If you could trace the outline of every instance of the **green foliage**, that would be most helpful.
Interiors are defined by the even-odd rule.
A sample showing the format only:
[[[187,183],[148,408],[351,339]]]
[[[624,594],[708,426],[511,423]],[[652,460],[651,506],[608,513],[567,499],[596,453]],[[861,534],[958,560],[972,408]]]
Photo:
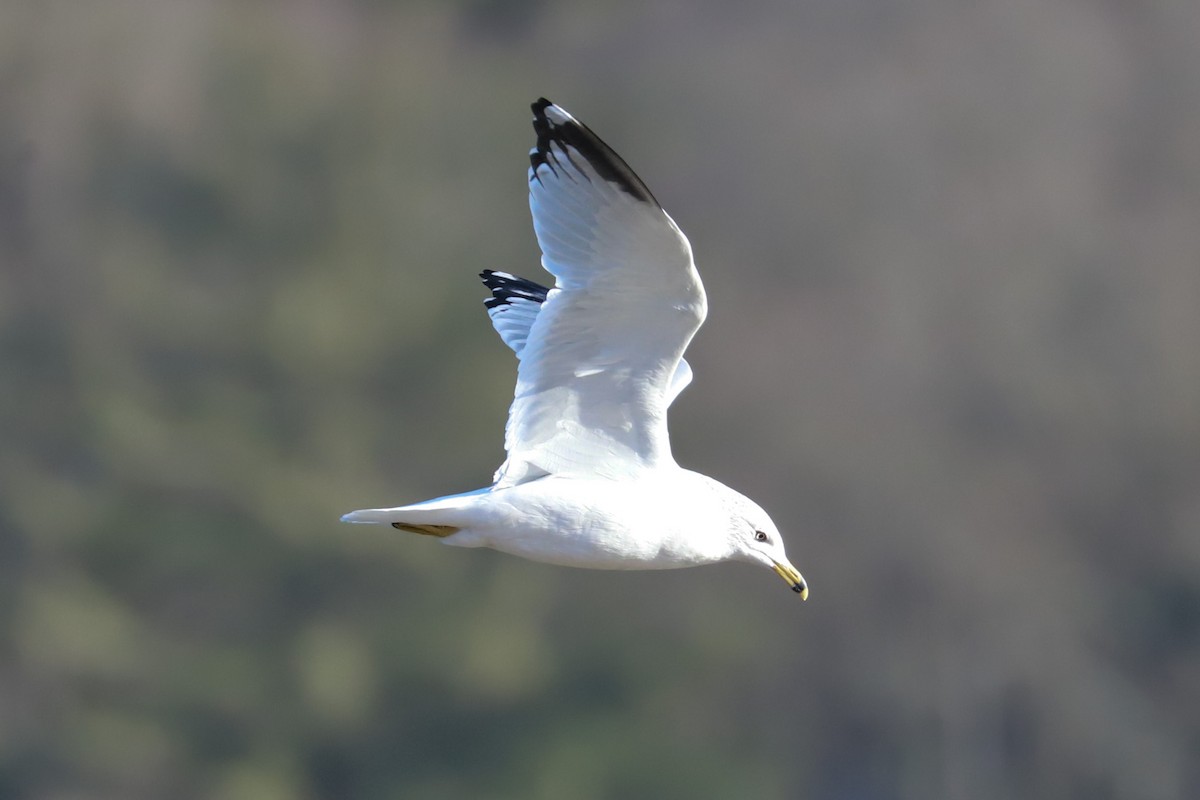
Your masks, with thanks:
[[[1188,4],[1154,3],[1138,8],[918,2],[884,10],[858,4],[700,3],[672,10],[622,3],[7,3],[0,22],[0,798],[779,798],[1197,797],[1200,639],[1200,414],[1200,269],[1196,11]],[[540,277],[525,205],[526,104],[542,93],[563,102],[628,157],[693,240],[713,310],[689,357],[698,375],[672,416],[678,459],[736,485],[772,511],[814,593],[803,607],[773,575],[736,567],[620,575],[562,570],[335,521],[343,511],[484,486],[499,460],[515,362],[489,329],[474,275],[485,266]]]

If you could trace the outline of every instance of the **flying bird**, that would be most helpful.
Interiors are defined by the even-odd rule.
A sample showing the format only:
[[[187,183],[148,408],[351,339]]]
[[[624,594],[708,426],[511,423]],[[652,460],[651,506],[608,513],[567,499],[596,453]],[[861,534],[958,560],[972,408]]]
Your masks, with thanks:
[[[492,295],[485,303],[493,326],[518,359],[517,382],[505,429],[506,458],[488,487],[398,507],[352,511],[342,521],[385,524],[457,546],[487,547],[540,562],[595,569],[665,569],[739,560],[772,569],[804,600],[809,592],[804,578],[788,560],[780,533],[766,512],[750,499],[708,476],[679,467],[671,453],[667,422],[668,407],[693,378],[683,353],[707,314],[707,299],[686,237],[627,163],[587,127],[544,97],[532,105],[536,146],[530,151],[529,200],[543,268],[555,278],[552,289],[504,272],[485,270],[480,276]]]

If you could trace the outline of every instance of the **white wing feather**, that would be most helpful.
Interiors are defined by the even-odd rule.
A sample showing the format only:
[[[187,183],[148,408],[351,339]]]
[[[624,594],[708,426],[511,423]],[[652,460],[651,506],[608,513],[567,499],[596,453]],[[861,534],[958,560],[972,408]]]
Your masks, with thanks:
[[[490,320],[503,341],[520,359],[529,336],[529,332],[550,289],[536,283],[507,273],[485,269],[479,276],[492,293],[492,297],[485,302]]]
[[[534,282],[508,273],[484,269],[480,276],[487,287],[492,291],[493,297],[486,301],[488,315],[495,329],[505,344],[521,359],[532,326],[550,289]],[[680,359],[669,385],[667,400],[668,407],[693,380],[693,372],[686,359]]]
[[[538,143],[531,153],[530,206],[544,266],[557,280],[536,314],[521,352],[516,390],[506,429],[507,460],[497,474],[496,486],[509,486],[546,474],[621,478],[672,460],[665,417],[684,350],[706,315],[706,300],[688,241],[631,169],[598,137],[556,105],[543,100],[533,106]]]

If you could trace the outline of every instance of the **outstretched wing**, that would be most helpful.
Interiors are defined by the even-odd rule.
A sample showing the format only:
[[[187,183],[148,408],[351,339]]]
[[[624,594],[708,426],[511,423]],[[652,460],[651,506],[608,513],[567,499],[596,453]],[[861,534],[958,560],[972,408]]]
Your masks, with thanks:
[[[534,316],[519,354],[518,379],[506,429],[507,460],[495,476],[497,485],[508,486],[546,474],[618,478],[672,461],[666,423],[672,383],[686,347],[706,315],[706,300],[688,241],[640,179],[610,147],[561,108],[542,98],[532,106],[537,143],[530,155],[530,206],[544,266],[557,280]]]
[[[532,281],[508,273],[484,269],[480,274],[481,281],[491,290],[492,296],[484,302],[491,322],[504,343],[513,350],[517,358],[521,358],[531,328],[550,289]],[[685,359],[680,359],[669,385],[667,400],[668,406],[690,384],[693,378],[691,367]]]

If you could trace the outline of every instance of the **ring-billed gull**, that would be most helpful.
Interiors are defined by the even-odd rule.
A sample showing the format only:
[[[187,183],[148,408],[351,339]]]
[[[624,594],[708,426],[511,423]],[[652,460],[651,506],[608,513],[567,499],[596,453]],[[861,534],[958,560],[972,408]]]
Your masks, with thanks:
[[[518,358],[517,384],[504,435],[507,457],[489,487],[399,507],[353,511],[341,519],[358,523],[387,523],[400,530],[434,536],[449,545],[491,548],[540,562],[598,569],[667,569],[734,560],[764,565],[778,574],[804,599],[807,583],[789,561],[777,527],[756,503],[712,478],[678,466],[671,454],[666,409],[693,378],[683,352],[706,316],[707,302],[687,238],[629,166],[586,126],[546,99],[532,104],[537,142],[530,154],[530,205],[543,267],[556,279],[553,289],[506,273],[486,270],[480,275],[493,296],[485,302],[493,325]]]

